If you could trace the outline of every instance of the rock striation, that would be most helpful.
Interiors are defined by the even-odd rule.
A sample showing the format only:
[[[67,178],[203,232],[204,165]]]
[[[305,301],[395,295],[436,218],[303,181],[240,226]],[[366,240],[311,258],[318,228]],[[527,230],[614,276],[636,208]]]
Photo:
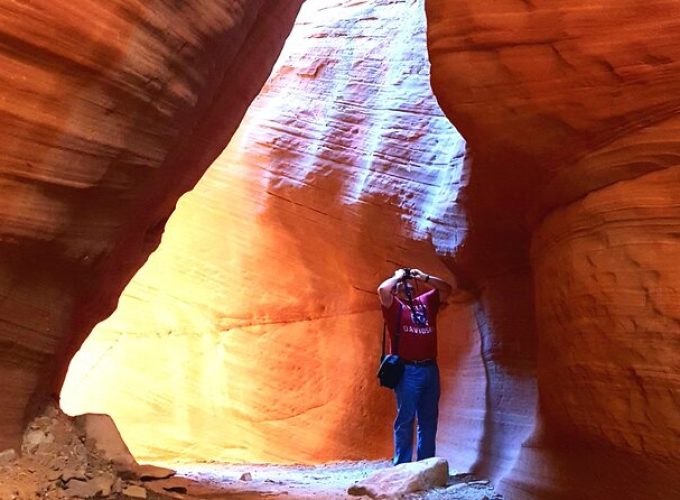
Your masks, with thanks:
[[[504,490],[514,496],[652,498],[673,497],[680,489],[676,473],[680,457],[678,322],[678,275],[671,264],[677,257],[678,140],[678,100],[677,17],[679,6],[673,2],[607,1],[596,4],[578,0],[559,6],[546,2],[496,2],[427,0],[428,40],[433,87],[443,109],[466,138],[472,153],[468,185],[460,194],[469,217],[469,240],[456,259],[457,268],[482,290],[482,314],[490,319],[486,359],[496,366],[535,365],[540,404],[535,432],[517,460],[505,461],[490,454],[479,463],[480,469],[508,477]],[[513,288],[513,310],[494,300],[502,281],[522,284]],[[511,378],[503,390],[507,398],[518,385]],[[505,444],[496,439],[489,448],[501,454]],[[536,330],[526,320],[534,317]]]
[[[199,1],[187,3],[125,0],[110,2],[40,0],[31,2],[0,1],[0,64],[3,68],[0,95],[0,129],[3,139],[0,155],[0,297],[0,373],[4,385],[0,397],[0,449],[17,446],[26,423],[60,388],[69,362],[95,324],[111,313],[125,284],[157,246],[165,224],[179,196],[191,188],[226,143],[268,75],[302,1],[246,0]]]

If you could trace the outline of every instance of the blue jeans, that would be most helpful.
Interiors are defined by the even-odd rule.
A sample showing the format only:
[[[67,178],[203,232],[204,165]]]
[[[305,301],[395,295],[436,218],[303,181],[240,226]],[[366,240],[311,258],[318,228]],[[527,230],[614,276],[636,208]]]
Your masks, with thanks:
[[[406,365],[403,376],[395,390],[397,405],[397,413],[394,425],[394,440],[395,452],[393,461],[395,465],[412,461],[413,449],[413,438],[414,422],[417,417],[417,461],[435,456],[435,445],[438,417],[438,406],[440,394],[440,384],[438,367],[434,365],[424,366]]]

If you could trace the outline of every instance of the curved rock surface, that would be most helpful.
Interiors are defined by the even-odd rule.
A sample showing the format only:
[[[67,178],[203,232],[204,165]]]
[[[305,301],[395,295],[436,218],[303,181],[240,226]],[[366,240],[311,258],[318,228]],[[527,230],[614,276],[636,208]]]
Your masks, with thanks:
[[[678,308],[680,278],[673,268],[677,252],[678,126],[678,17],[680,6],[674,2],[609,1],[594,3],[580,0],[558,5],[548,2],[499,2],[427,0],[428,36],[434,90],[442,107],[468,141],[474,155],[468,185],[460,195],[469,216],[470,238],[455,264],[485,295],[502,278],[526,282],[514,299],[525,306],[501,311],[502,321],[490,330],[493,360],[517,356],[518,324],[535,315],[536,331],[527,338],[537,345],[537,377],[539,392],[539,423],[504,486],[513,496],[653,498],[675,497],[680,489],[676,473],[680,460]],[[498,305],[487,301],[483,315],[498,318]],[[479,466],[502,472],[492,458]]]
[[[3,381],[0,403],[0,447],[17,446],[24,425],[60,388],[69,360],[97,322],[112,312],[124,285],[158,244],[161,233],[179,195],[191,188],[228,140],[269,73],[301,2],[226,0],[180,3],[126,0],[104,3],[85,0],[65,2],[46,0],[24,2],[0,1],[0,80],[0,131],[4,140],[0,154],[0,248],[3,256],[0,266],[0,371]]]
[[[451,252],[464,237],[466,227],[455,200],[462,177],[465,143],[441,112],[430,90],[423,4],[418,1],[375,1],[350,4],[310,0],[304,5],[279,63],[230,144],[191,193],[184,196],[168,224],[161,245],[123,293],[117,313],[97,327],[74,360],[61,400],[67,412],[95,411],[111,413],[135,456],[158,460],[173,458],[235,461],[314,462],[391,456],[392,394],[377,385],[376,372],[380,349],[381,320],[376,293],[377,285],[399,265],[416,265],[447,277],[449,273],[436,252]],[[485,381],[472,309],[463,302],[448,309],[442,318],[441,356],[447,383],[441,449],[453,451],[452,466],[463,468],[474,462],[483,423]]]

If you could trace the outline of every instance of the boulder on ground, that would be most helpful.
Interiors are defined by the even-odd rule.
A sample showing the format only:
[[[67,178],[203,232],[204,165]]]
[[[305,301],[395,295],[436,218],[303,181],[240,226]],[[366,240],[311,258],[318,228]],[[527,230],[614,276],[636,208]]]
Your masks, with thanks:
[[[150,481],[157,480],[166,479],[175,475],[176,471],[172,469],[167,468],[153,465],[149,464],[143,464],[136,467],[135,470],[140,480],[145,481]]]
[[[147,498],[147,492],[145,488],[135,485],[131,485],[123,489],[122,494],[134,498],[143,498],[141,499]]]
[[[90,480],[82,480],[74,479],[70,480],[66,486],[65,492],[70,497],[89,499],[98,496],[106,496],[110,495],[113,478],[109,481],[108,477],[100,477]]]
[[[195,485],[191,480],[184,478],[172,477],[172,478],[150,482],[146,485],[147,489],[160,494],[165,494],[169,492],[185,494]],[[192,490],[192,497],[194,493]]]
[[[6,464],[12,462],[17,459],[17,454],[15,450],[11,448],[0,452],[0,464]]]
[[[102,451],[107,458],[116,464],[127,468],[136,469],[138,464],[125,443],[113,420],[109,415],[103,414],[84,414],[75,417],[75,422],[78,427],[84,431],[88,439],[92,439],[98,449]]]
[[[357,496],[364,495],[377,499],[384,499],[399,498],[405,494],[446,486],[448,479],[448,461],[442,458],[434,457],[422,461],[404,464],[379,471],[371,476],[351,486],[348,490],[348,494]]]

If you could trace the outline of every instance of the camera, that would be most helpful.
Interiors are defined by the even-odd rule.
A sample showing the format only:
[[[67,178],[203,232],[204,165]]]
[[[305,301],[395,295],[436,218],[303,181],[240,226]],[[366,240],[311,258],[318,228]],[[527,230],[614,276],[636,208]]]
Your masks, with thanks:
[[[415,277],[412,273],[412,270],[409,268],[403,268],[404,273],[401,279],[403,281],[405,281],[411,279],[415,279]]]
[[[400,280],[404,286],[404,292],[408,300],[411,311],[413,323],[419,326],[427,326],[428,321],[424,306],[420,305],[413,305],[413,285],[406,283],[410,280],[415,280],[416,276],[412,273],[412,269],[408,268],[403,268],[403,274]]]

